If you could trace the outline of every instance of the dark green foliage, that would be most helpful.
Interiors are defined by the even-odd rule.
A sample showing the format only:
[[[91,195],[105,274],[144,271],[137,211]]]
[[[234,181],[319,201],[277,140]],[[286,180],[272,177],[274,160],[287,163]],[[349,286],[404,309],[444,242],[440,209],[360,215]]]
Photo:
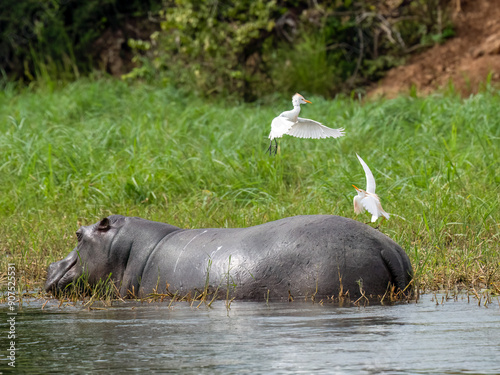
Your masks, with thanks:
[[[107,28],[122,28],[126,18],[145,16],[149,10],[158,10],[161,0],[134,1],[116,0],[91,0],[87,1],[65,0],[42,1],[38,0],[1,0],[0,5],[0,68],[9,75],[20,78],[31,79],[48,76],[54,78],[74,78],[81,71],[86,72],[92,68],[93,44]]]

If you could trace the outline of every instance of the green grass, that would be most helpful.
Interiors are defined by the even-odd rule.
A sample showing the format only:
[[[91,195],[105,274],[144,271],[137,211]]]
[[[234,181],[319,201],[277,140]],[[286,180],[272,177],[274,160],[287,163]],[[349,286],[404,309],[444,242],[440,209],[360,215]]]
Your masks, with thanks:
[[[147,86],[130,86],[118,81],[103,79],[96,81],[82,80],[57,88],[46,87],[18,89],[8,85],[0,95],[0,276],[6,273],[8,263],[16,263],[18,277],[29,289],[43,281],[47,265],[64,257],[76,244],[75,232],[80,225],[88,225],[110,214],[135,215],[184,227],[243,227],[300,214],[332,214],[355,218],[351,201],[356,192],[351,185],[365,186],[363,170],[355,155],[356,151],[373,170],[384,209],[394,215],[380,229],[400,244],[411,257],[420,286],[429,287],[481,284],[497,289],[500,284],[500,189],[500,94],[492,89],[464,100],[452,94],[361,103],[345,98],[330,100],[308,97],[313,103],[303,107],[302,115],[335,127],[344,127],[347,135],[341,139],[305,140],[285,136],[280,143],[280,154],[273,158],[265,153],[272,117],[291,107],[291,99],[270,98],[267,104],[227,104],[220,100],[211,102],[181,95],[173,89]],[[357,219],[364,222],[370,220],[367,214]]]

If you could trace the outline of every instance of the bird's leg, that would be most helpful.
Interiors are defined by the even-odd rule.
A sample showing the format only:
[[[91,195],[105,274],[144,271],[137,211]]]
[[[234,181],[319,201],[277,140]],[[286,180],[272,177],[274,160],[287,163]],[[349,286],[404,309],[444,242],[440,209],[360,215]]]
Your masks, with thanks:
[[[373,225],[373,222],[371,221],[367,222],[365,222],[366,225],[370,225],[370,227],[372,223]]]
[[[379,230],[380,227],[385,220],[386,220],[384,216],[382,216],[381,220],[378,225],[373,229],[375,229]]]
[[[270,144],[267,150],[266,149],[266,153],[269,152],[270,157],[272,153],[272,146],[273,142],[271,139]]]
[[[273,145],[273,139],[272,141],[271,139],[270,144],[267,150],[266,149],[266,153],[268,150],[269,152],[270,157],[272,155]],[[275,156],[277,153],[277,149],[278,147],[276,139],[274,139],[275,144],[274,151],[275,151],[274,154]]]

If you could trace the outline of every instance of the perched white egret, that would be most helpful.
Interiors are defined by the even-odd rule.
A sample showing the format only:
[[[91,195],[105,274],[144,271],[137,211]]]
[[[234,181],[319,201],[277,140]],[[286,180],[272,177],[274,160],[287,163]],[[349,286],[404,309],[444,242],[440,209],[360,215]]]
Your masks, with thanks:
[[[316,139],[333,137],[332,138],[344,136],[344,128],[333,129],[323,125],[316,121],[298,117],[300,110],[300,104],[312,103],[299,94],[297,92],[292,98],[293,110],[282,112],[279,116],[274,118],[271,125],[271,131],[269,136],[270,140],[270,144],[268,149],[270,156],[272,153],[273,139],[275,143],[275,155],[277,152],[277,143],[276,138],[280,138],[285,134],[300,138],[311,138]]]
[[[387,219],[389,219],[389,214],[382,209],[379,197],[375,193],[376,184],[372,173],[368,166],[358,154],[356,154],[365,172],[367,184],[366,191],[358,188],[354,185],[351,185],[358,191],[358,195],[354,197],[353,201],[355,214],[363,213],[365,209],[372,215],[371,222],[375,222],[378,218],[382,216]]]

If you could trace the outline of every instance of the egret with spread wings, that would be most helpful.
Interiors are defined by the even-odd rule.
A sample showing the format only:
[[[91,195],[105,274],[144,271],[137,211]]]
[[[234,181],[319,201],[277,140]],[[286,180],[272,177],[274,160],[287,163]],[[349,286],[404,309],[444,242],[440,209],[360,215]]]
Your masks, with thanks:
[[[389,214],[382,209],[379,197],[375,193],[376,184],[372,173],[368,166],[359,155],[356,154],[365,172],[367,184],[366,190],[359,189],[355,185],[351,185],[358,191],[358,195],[354,197],[353,201],[355,214],[363,213],[365,209],[372,215],[371,222],[375,222],[378,218],[382,216],[387,219],[389,219]]]
[[[330,128],[316,121],[298,117],[300,110],[300,104],[312,103],[299,94],[297,92],[292,98],[293,110],[282,112],[279,116],[274,118],[271,125],[271,131],[269,136],[270,140],[270,144],[268,149],[270,156],[272,153],[274,139],[274,152],[276,155],[278,146],[276,138],[280,138],[285,134],[300,138],[311,138],[316,139],[333,137],[332,138],[344,136],[344,128],[334,129]]]

